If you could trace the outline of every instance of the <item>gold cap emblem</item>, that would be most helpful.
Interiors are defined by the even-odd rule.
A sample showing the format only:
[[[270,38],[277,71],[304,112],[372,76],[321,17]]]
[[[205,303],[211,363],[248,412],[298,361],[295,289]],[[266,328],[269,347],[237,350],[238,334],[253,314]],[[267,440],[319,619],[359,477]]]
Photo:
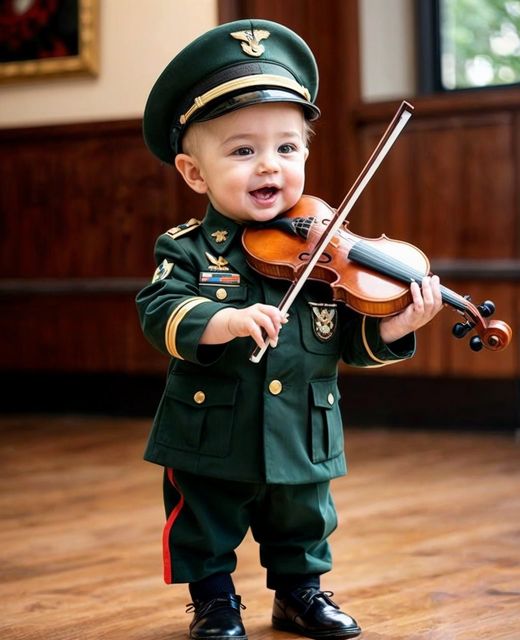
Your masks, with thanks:
[[[254,57],[259,57],[265,52],[265,47],[260,42],[261,40],[266,39],[270,36],[270,32],[266,30],[255,29],[251,31],[242,31],[230,33],[232,37],[240,41],[242,50],[248,55]]]

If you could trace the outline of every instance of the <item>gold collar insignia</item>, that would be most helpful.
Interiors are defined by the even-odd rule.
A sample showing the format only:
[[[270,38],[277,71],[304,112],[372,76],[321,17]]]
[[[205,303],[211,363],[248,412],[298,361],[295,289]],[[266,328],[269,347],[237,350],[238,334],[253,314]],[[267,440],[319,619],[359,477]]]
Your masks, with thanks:
[[[211,234],[211,236],[215,239],[216,243],[221,243],[226,241],[227,240],[228,232],[227,230],[218,230]]]

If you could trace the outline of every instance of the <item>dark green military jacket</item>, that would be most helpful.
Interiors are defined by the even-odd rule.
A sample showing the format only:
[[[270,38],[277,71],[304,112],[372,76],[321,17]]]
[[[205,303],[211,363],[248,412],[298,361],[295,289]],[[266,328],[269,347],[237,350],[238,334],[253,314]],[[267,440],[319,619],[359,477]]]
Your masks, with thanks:
[[[339,360],[360,367],[380,366],[411,357],[416,346],[413,333],[388,347],[380,339],[377,319],[362,316],[331,300],[329,286],[309,282],[301,291],[289,312],[289,322],[282,327],[277,348],[269,348],[258,365],[248,359],[255,345],[251,338],[237,338],[224,345],[198,345],[209,319],[225,305],[241,308],[260,302],[277,306],[288,288],[287,282],[260,277],[247,265],[241,243],[241,226],[220,214],[210,206],[202,223],[191,221],[160,236],[156,246],[157,269],[153,281],[138,294],[137,303],[144,334],[154,346],[171,357],[165,390],[156,414],[145,455],[148,461],[198,474],[232,480],[292,484],[319,482],[344,474],[346,469],[337,377]]]

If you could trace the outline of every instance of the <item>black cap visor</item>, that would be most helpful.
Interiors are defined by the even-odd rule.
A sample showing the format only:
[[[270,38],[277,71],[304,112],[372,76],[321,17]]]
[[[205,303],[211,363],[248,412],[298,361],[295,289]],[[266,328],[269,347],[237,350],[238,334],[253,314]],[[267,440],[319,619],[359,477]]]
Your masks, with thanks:
[[[260,89],[236,95],[229,95],[215,103],[211,104],[193,117],[192,121],[195,122],[207,121],[244,107],[262,103],[287,102],[300,104],[303,108],[305,118],[310,121],[316,120],[321,114],[319,108],[302,97],[288,90],[266,88],[268,89]]]
[[[260,89],[236,95],[227,95],[222,99],[214,102],[199,110],[191,119],[186,127],[173,127],[170,136],[171,145],[175,154],[182,152],[182,137],[191,123],[208,121],[245,107],[257,104],[272,103],[292,103],[300,105],[303,110],[305,119],[313,121],[320,117],[321,113],[318,107],[295,93],[282,89]]]

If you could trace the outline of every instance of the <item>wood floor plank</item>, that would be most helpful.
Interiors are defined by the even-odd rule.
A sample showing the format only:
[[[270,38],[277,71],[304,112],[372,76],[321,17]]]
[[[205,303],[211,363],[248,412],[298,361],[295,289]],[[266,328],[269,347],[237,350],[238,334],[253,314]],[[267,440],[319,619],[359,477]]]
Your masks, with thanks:
[[[334,592],[334,599],[362,624],[364,640],[518,640],[520,636],[520,446],[505,436],[390,430],[346,430],[349,475],[332,483],[341,525],[331,538],[335,562],[333,571],[323,578],[323,587]],[[160,542],[164,516],[161,501],[161,469],[141,461],[150,421],[139,419],[105,419],[88,417],[0,416],[0,603],[0,638],[6,640],[174,640],[186,638],[190,616],[184,612],[189,599],[185,585],[164,586]],[[235,583],[247,607],[243,614],[250,640],[289,640],[295,636],[270,629],[271,592],[266,590],[264,571],[259,565],[257,547],[249,534],[240,549]]]

